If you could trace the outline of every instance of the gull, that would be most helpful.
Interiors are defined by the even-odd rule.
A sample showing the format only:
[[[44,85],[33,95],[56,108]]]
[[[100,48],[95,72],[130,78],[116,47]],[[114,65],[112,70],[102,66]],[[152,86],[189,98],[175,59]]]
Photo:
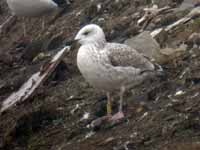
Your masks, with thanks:
[[[105,35],[101,27],[95,24],[90,24],[85,26],[79,31],[75,37],[75,41],[78,41],[81,45],[78,51],[77,58],[77,65],[81,73],[86,80],[90,84],[97,89],[106,92],[107,98],[107,115],[98,119],[93,123],[97,123],[101,120],[108,120],[112,122],[117,122],[124,118],[124,114],[122,109],[123,105],[123,96],[126,89],[129,89],[144,82],[147,79],[154,77],[157,73],[162,71],[161,67],[155,64],[149,59],[134,49],[124,44],[114,43],[110,43],[106,41]],[[111,93],[119,90],[119,106],[117,114],[112,115],[112,108],[111,104],[113,100]]]
[[[10,20],[13,16],[30,17],[40,17],[42,15],[47,14],[56,10],[60,7],[64,6],[67,3],[66,0],[7,0],[8,7],[9,7],[12,13],[12,16],[7,20]],[[24,25],[24,35],[26,34],[25,23]],[[44,26],[44,21],[43,23],[43,28]]]

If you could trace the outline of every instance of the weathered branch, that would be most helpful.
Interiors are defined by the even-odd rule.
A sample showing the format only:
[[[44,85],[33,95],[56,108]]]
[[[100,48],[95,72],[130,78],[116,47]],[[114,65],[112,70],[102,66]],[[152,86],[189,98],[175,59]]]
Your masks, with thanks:
[[[1,113],[5,111],[17,103],[27,100],[29,97],[33,95],[35,91],[48,77],[55,69],[59,63],[62,59],[65,53],[68,52],[69,52],[70,48],[69,46],[66,46],[57,53],[48,64],[47,64],[39,71],[34,74],[29,78],[27,82],[24,83],[18,91],[11,94],[8,98],[4,100],[1,107],[0,112]]]
[[[189,14],[173,23],[174,24],[171,24],[165,27],[156,29],[155,30],[151,32],[151,36],[154,37],[155,37],[164,30],[164,31],[168,31],[167,32],[171,30],[181,24],[183,24],[189,21],[195,17],[199,17],[200,15],[200,7],[195,7],[197,8],[193,8],[190,12]]]

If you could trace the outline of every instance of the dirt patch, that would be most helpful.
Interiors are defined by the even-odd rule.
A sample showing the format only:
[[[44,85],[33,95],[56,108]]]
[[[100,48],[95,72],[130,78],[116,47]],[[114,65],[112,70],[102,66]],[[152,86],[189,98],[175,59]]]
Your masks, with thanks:
[[[105,114],[105,109],[106,101],[105,94],[94,90],[83,78],[78,71],[76,64],[76,56],[77,50],[73,51],[65,57],[63,61],[49,79],[40,87],[32,98],[23,103],[19,104],[0,116],[0,149],[5,150],[19,150],[73,149],[85,149],[90,150],[97,149],[101,150],[105,149],[124,150],[122,149],[153,150],[157,149],[166,150],[174,149],[181,150],[195,150],[200,149],[200,132],[199,134],[200,124],[199,118],[200,112],[200,52],[199,45],[192,44],[188,44],[188,38],[193,32],[200,33],[200,21],[198,18],[183,25],[164,37],[159,43],[164,47],[166,46],[176,48],[184,43],[189,45],[184,55],[162,66],[166,74],[165,77],[156,79],[145,83],[137,88],[129,91],[126,96],[126,103],[124,107],[126,115],[126,120],[122,123],[116,126],[105,126],[94,131],[86,126],[94,119]],[[136,25],[138,19],[144,15],[143,8],[151,5],[150,1],[146,0],[138,1],[134,1],[124,0],[117,3],[110,0],[102,1],[89,1],[79,0],[74,2],[65,10],[46,18],[46,25],[45,30],[41,31],[40,19],[34,18],[30,20],[26,19],[28,38],[24,38],[21,25],[22,19],[18,18],[11,28],[6,31],[0,38],[0,104],[9,95],[16,90],[53,55],[66,43],[71,40],[80,28],[82,26],[88,23],[97,23],[103,27],[109,41],[122,42],[129,37],[137,34],[142,27]],[[167,14],[173,18],[168,22],[162,22],[151,21],[155,24],[149,24],[146,29],[151,30],[177,20],[183,16],[184,12],[175,15]],[[0,22],[2,23],[9,14],[6,3],[2,0],[0,3]],[[159,3],[160,7],[174,3],[173,7],[178,7],[181,1],[163,1]],[[40,52],[51,55],[44,58],[36,58]],[[90,118],[86,119],[82,118],[87,112]],[[117,100],[114,105],[114,110],[116,110]],[[97,5],[102,6],[99,11]]]

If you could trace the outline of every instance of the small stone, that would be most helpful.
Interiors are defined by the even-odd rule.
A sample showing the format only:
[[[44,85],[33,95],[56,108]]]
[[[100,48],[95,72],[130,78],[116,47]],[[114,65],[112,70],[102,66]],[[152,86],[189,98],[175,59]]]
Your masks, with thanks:
[[[197,32],[193,33],[192,33],[189,37],[186,43],[190,46],[194,46],[195,45],[199,46],[200,44],[200,33],[195,33]]]
[[[175,96],[179,96],[184,94],[185,92],[181,90],[180,90],[176,92],[175,95]]]

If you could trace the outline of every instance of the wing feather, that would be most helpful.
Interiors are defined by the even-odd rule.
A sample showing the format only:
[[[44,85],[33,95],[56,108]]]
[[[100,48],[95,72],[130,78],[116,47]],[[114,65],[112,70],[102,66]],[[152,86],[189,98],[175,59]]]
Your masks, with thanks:
[[[108,51],[108,56],[111,63],[114,66],[130,67],[130,66],[138,69],[145,70],[154,70],[155,68],[153,64],[150,60],[145,57],[140,53],[138,52],[134,49],[128,46],[123,44],[111,43],[107,43],[106,48],[105,46],[107,53]]]

